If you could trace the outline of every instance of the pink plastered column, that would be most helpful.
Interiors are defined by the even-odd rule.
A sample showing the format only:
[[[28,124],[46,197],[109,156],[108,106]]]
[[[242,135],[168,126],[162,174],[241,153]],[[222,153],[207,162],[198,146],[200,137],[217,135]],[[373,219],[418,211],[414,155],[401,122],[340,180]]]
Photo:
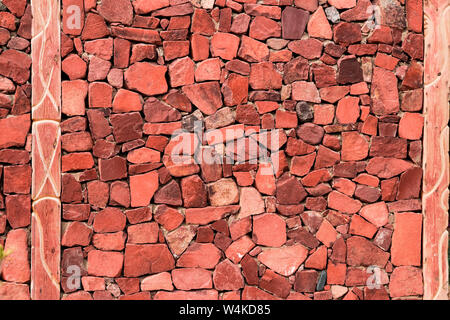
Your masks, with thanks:
[[[448,100],[449,74],[449,56],[448,45],[450,33],[450,27],[448,23],[450,16],[449,3],[445,0],[430,0],[424,1],[425,49],[424,110],[425,121],[424,132],[423,166],[424,170],[423,191],[423,213],[424,217],[423,236],[423,264],[424,286],[424,299],[448,299],[448,220],[449,150],[449,130],[448,126],[449,114]]]
[[[32,156],[33,173],[32,178],[32,198],[33,202],[32,225],[32,265],[31,298],[37,300],[53,300],[60,299],[60,256],[61,204],[60,200],[61,180],[61,149],[60,142],[61,132],[60,128],[61,114],[61,66],[60,43],[60,2],[53,0],[32,0],[33,21],[32,56],[33,61],[32,74],[33,95],[32,100],[32,131],[33,135]]]

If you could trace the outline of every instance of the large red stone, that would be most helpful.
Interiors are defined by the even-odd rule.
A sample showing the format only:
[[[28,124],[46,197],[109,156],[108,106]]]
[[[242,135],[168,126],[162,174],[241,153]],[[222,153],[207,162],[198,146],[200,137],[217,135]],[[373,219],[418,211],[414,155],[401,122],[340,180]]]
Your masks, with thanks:
[[[302,80],[307,80],[309,75],[309,65],[307,60],[302,57],[296,57],[285,64],[284,68],[284,72],[283,79],[286,84],[289,84],[295,81]]]
[[[122,231],[125,227],[126,221],[126,217],[119,208],[107,208],[101,211],[95,215],[93,226],[95,232],[111,232]]]
[[[336,117],[339,122],[343,124],[356,123],[360,115],[359,99],[356,97],[347,96],[340,100],[337,107],[336,112]]]
[[[5,202],[6,211],[6,215],[8,222],[13,229],[19,228],[26,227],[30,225],[31,219],[31,200],[29,195],[7,195]]]
[[[28,258],[28,240],[27,231],[24,229],[16,229],[8,232],[5,245],[5,251],[10,253],[4,260],[2,263],[2,280],[19,283],[24,283],[30,280],[30,266]]]
[[[157,274],[146,277],[142,280],[141,285],[141,290],[146,291],[150,291],[165,290],[170,291],[174,290],[172,282],[171,274],[167,272],[163,272]],[[139,291],[139,286],[138,286],[137,290]],[[116,283],[117,281],[119,279],[116,279]],[[139,285],[139,281],[138,280],[138,285]]]
[[[305,39],[293,41],[288,44],[288,49],[295,53],[300,55],[305,58],[310,60],[315,59],[320,57],[322,52],[323,46],[322,42],[314,38]]]
[[[29,285],[23,284],[18,284],[11,282],[6,282],[8,283],[3,283],[1,287],[0,288],[0,300],[30,300],[30,290]]]
[[[241,289],[244,285],[244,281],[243,277],[241,273],[241,269],[238,265],[234,264],[229,260],[224,260],[217,265],[214,271],[213,276],[214,287],[218,290],[222,291],[225,290],[237,290]]]
[[[65,58],[62,62],[62,63],[61,67],[63,72],[68,76],[70,80],[81,79],[86,76],[87,66],[86,62],[77,55],[76,54],[72,54]]]
[[[103,16],[107,21],[112,22],[117,22],[122,23],[126,25],[130,25],[133,20],[133,8],[131,4],[130,0],[102,0],[101,4],[98,6],[98,10],[101,16]]]
[[[84,223],[80,222],[72,222],[67,225],[62,237],[61,241],[61,245],[64,246],[70,247],[78,245],[82,246],[86,246],[90,244],[92,233],[92,229]]]
[[[190,209],[186,209],[185,213],[186,219],[186,223],[189,224],[206,225],[210,223],[221,219],[229,214],[233,214],[238,212],[241,206],[235,205],[230,205],[232,206],[216,207],[196,208]]]
[[[388,209],[385,203],[383,202],[378,202],[376,203],[367,205],[362,208],[360,212],[360,215],[376,226],[379,227],[386,225],[388,222],[388,218],[389,214]]]
[[[180,226],[184,219],[184,216],[177,210],[173,208],[171,208],[165,205],[160,205],[162,206],[158,206],[155,212],[155,221],[156,221],[166,229],[166,230],[171,231],[175,229]]]
[[[255,244],[248,236],[244,236],[235,241],[230,245],[228,247],[225,252],[227,258],[228,258],[233,262],[237,264],[238,263],[239,263],[243,256],[249,252],[255,245]]]
[[[267,39],[272,37],[276,38],[281,36],[281,26],[275,21],[266,17],[262,16],[258,16],[253,19],[250,25],[249,35],[251,38],[263,41]]]
[[[420,167],[412,167],[404,172],[400,177],[400,182],[398,187],[398,191],[396,199],[399,200],[405,200],[409,199],[418,198],[420,194],[423,171]]]
[[[183,268],[172,270],[172,279],[174,286],[178,289],[182,290],[186,290],[205,289],[212,288],[212,276],[211,271],[206,270],[201,268]]]
[[[174,180],[172,180],[167,184],[162,187],[155,193],[154,197],[154,201],[155,203],[159,203],[177,206],[181,206],[182,204],[181,192],[179,184]]]
[[[244,60],[250,62],[260,62],[268,59],[269,55],[269,50],[266,44],[262,42],[258,41],[246,36],[242,36],[241,44],[238,52],[238,56]]]
[[[165,244],[127,244],[125,249],[124,266],[124,276],[129,277],[136,277],[147,274],[152,274],[172,270],[174,267],[174,258]]]
[[[62,113],[63,113],[69,116],[81,115],[85,115],[85,99],[87,95],[88,91],[88,85],[87,81],[81,80],[77,80],[73,81],[62,81]]]
[[[399,125],[399,137],[411,140],[417,140],[421,138],[424,124],[424,119],[422,115],[418,113],[412,113],[406,112],[401,119]]]
[[[131,203],[131,206],[134,207],[147,206],[155,193],[159,186],[159,181],[158,172],[152,170],[151,172],[140,175],[131,176],[130,179]]]
[[[305,29],[307,23],[309,19],[309,14],[306,10],[299,9],[292,7],[287,7],[283,10],[282,17],[282,38],[292,40],[301,39]]]
[[[423,2],[419,0],[410,0],[406,2],[406,16],[408,29],[415,32],[420,33],[422,32],[422,29],[423,23],[421,18],[423,10]]]
[[[100,174],[100,179],[103,181],[108,181],[125,178],[127,174],[126,160],[117,156],[109,159],[100,159],[98,163],[98,167]]]
[[[272,247],[279,247],[283,245],[286,241],[286,223],[279,215],[268,213],[259,215],[253,217],[253,233],[252,237],[256,244]]]
[[[316,238],[320,241],[327,247],[331,247],[336,240],[337,238],[337,233],[336,231],[331,224],[331,223],[324,219],[321,224],[316,234]]]
[[[355,131],[349,132],[342,132],[342,148],[341,152],[343,161],[348,161],[361,160],[367,157],[369,150],[369,143],[363,134],[362,135]]]
[[[211,39],[211,52],[214,57],[220,57],[225,60],[232,60],[236,57],[239,45],[240,40],[236,35],[225,33],[219,32],[214,34],[214,35]]]
[[[390,280],[389,286],[390,296],[394,298],[400,297],[415,296],[419,296],[423,294],[424,287],[423,283],[422,270],[411,266],[403,266],[401,267],[395,268],[391,275]]]
[[[122,253],[118,252],[111,252],[105,251],[93,250],[88,253],[88,258],[87,262],[88,266],[88,273],[91,275],[96,276],[115,277],[119,276],[122,270],[124,257]]]
[[[115,96],[112,104],[113,110],[115,113],[124,112],[141,111],[143,102],[142,98],[138,93],[123,89],[119,89]]]
[[[211,206],[225,206],[237,203],[239,200],[239,191],[236,184],[233,179],[228,179],[224,178],[212,183],[208,187],[208,195]]]
[[[188,57],[183,57],[185,58],[178,59],[173,62],[169,65],[169,72],[170,82],[172,87],[176,87],[193,84],[194,82],[194,69],[195,63]]]
[[[332,191],[328,196],[328,206],[331,208],[339,211],[345,213],[353,214],[359,211],[361,207],[361,202],[358,201],[351,198],[346,195],[336,191]]]
[[[158,240],[158,235],[159,231],[158,224],[154,222],[145,223],[129,226],[127,230],[128,236],[127,242],[130,243],[140,244],[149,243],[156,243]]]
[[[307,253],[307,249],[303,246],[299,244],[296,244],[291,246],[280,248],[273,249],[269,249],[264,251],[258,255],[258,260],[269,268],[278,273],[285,276],[289,276],[295,273],[302,262],[306,259]]]
[[[145,62],[137,62],[130,67],[124,74],[126,83],[128,87],[132,90],[136,90],[144,94],[149,96],[161,94],[167,92],[168,88],[167,83],[165,79],[165,75],[167,71],[167,67],[163,66],[160,66]]]
[[[9,117],[5,119],[0,119],[0,132],[3,132],[0,136],[0,149],[11,147],[19,147],[25,145],[27,135],[29,131],[31,123],[30,114],[25,114],[19,116]]]
[[[262,62],[253,64],[252,63],[251,69],[249,83],[251,87],[255,90],[267,90],[280,89],[282,85],[282,78],[281,74],[277,72],[272,62]]]
[[[107,35],[109,35],[109,31],[106,25],[105,21],[100,15],[93,13],[88,13],[87,17],[85,21],[85,25],[82,32],[81,37],[82,40],[90,40],[102,38]]]
[[[30,193],[31,183],[31,167],[28,165],[21,165],[19,166],[7,166],[3,168],[4,173],[3,182],[3,193],[9,193],[26,194]]]
[[[331,28],[324,11],[321,5],[311,16],[308,23],[307,28],[309,36],[319,38],[331,40],[333,35]]]
[[[353,266],[372,266],[370,265],[378,266],[383,268],[386,264],[389,258],[389,253],[382,250],[366,239],[358,236],[352,236],[347,241],[347,261],[348,265]]]
[[[183,92],[195,106],[199,109],[204,113],[208,115],[214,114],[222,105],[222,99],[220,91],[220,85],[216,82],[206,82],[204,83],[194,84],[187,86],[183,86]]]
[[[355,43],[360,42],[362,38],[360,25],[355,23],[342,22],[340,23],[334,27],[334,39],[337,43],[346,45]]]
[[[216,266],[220,259],[221,255],[220,251],[214,244],[208,243],[204,244],[196,243],[192,243],[181,256],[177,261],[177,267],[203,268],[208,269],[212,269]]]
[[[7,77],[19,84],[24,84],[28,80],[30,76],[30,72],[31,60],[30,56],[20,51],[14,50],[7,50],[0,54],[0,75]],[[1,12],[5,14],[7,12]],[[15,17],[11,15],[14,18]],[[1,22],[1,16],[0,19]]]
[[[281,298],[286,298],[290,293],[291,285],[289,282],[289,280],[284,277],[277,274],[270,269],[265,272],[260,281],[259,286],[263,289]]]
[[[294,100],[298,100],[310,102],[319,103],[321,102],[321,99],[319,95],[319,91],[317,89],[316,85],[312,82],[301,81],[297,81],[292,83],[292,97]]]
[[[422,216],[421,214],[409,212],[403,212],[401,213],[395,213],[394,231],[392,237],[392,246],[391,250],[392,258],[392,264],[396,266],[421,266],[421,254]]]
[[[248,97],[248,86],[249,82],[248,78],[234,73],[231,73],[225,81],[222,87],[222,93],[224,98],[224,102],[226,106],[233,106],[248,102],[247,101]]]
[[[276,186],[277,188],[276,192],[277,202],[281,204],[297,204],[301,202],[306,196],[306,192],[301,184],[296,177],[286,175],[280,179],[278,181]]]
[[[375,175],[381,178],[387,179],[397,175],[411,168],[413,164],[404,160],[393,158],[374,157],[370,159],[367,165],[366,169],[369,174]]]
[[[375,66],[373,74],[371,92],[372,103],[371,108],[372,112],[378,115],[384,115],[396,113],[399,111],[399,99],[397,85],[397,79],[394,73],[385,69],[376,67]]]
[[[206,188],[201,178],[197,175],[191,175],[193,176],[186,177],[181,180],[182,198],[183,196],[184,206],[189,208],[194,207],[205,207],[207,204],[207,193]]]
[[[356,83],[362,82],[364,80],[363,73],[360,62],[353,56],[344,57],[338,61],[338,72],[337,81],[339,84]]]

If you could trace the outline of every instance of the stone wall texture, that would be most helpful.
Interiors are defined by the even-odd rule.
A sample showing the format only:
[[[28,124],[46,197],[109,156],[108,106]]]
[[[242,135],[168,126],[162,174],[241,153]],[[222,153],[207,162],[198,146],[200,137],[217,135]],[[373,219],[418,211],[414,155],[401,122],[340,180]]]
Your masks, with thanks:
[[[4,0],[0,2],[0,148],[0,243],[10,254],[3,262],[0,268],[0,300],[7,299],[30,299],[30,232],[31,210],[31,125],[31,58],[30,54],[31,26],[31,8],[28,1]]]
[[[258,299],[343,300],[417,298],[423,296],[421,237],[423,54],[422,1],[412,0],[63,0],[61,40],[62,74],[62,170],[61,299]],[[27,297],[30,277],[28,237],[30,220],[30,76],[30,9],[25,0],[3,0],[4,9],[0,14],[0,179],[0,241],[14,249],[15,259],[3,264],[2,277],[8,284],[0,288],[2,299],[15,291]],[[184,164],[176,163],[173,151],[181,141],[191,141]],[[210,157],[222,160],[212,164],[198,160]],[[204,131],[197,130],[201,121]]]

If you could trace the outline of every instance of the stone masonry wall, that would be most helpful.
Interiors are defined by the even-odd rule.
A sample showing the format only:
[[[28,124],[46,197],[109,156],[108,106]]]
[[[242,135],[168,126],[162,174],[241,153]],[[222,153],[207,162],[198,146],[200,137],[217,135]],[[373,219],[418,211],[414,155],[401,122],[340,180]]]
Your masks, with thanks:
[[[30,55],[31,25],[31,8],[27,0],[1,0],[0,5],[0,148],[0,243],[10,254],[0,266],[0,300],[19,299],[30,299],[30,257],[31,185],[31,101],[31,59]]]
[[[63,217],[61,277],[62,299],[379,299],[420,298],[423,293],[421,265],[421,182],[423,70],[422,2],[418,0],[138,0],[62,0],[62,125]],[[172,157],[180,141],[192,141],[185,164],[176,163]],[[225,160],[215,164],[198,161],[199,156]],[[198,120],[206,131],[198,133]],[[16,146],[25,145],[25,136]],[[182,128],[184,132],[171,136]],[[249,146],[258,144],[256,151]]]

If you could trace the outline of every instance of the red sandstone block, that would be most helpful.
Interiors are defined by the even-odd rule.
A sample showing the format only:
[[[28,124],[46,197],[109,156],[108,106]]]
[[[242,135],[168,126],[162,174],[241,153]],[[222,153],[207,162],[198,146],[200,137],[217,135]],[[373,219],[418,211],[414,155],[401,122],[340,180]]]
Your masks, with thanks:
[[[422,219],[422,215],[408,212],[404,212],[402,213],[396,213],[395,215],[394,232],[392,238],[392,263],[397,266],[409,265],[414,266],[421,266],[421,241]]]

